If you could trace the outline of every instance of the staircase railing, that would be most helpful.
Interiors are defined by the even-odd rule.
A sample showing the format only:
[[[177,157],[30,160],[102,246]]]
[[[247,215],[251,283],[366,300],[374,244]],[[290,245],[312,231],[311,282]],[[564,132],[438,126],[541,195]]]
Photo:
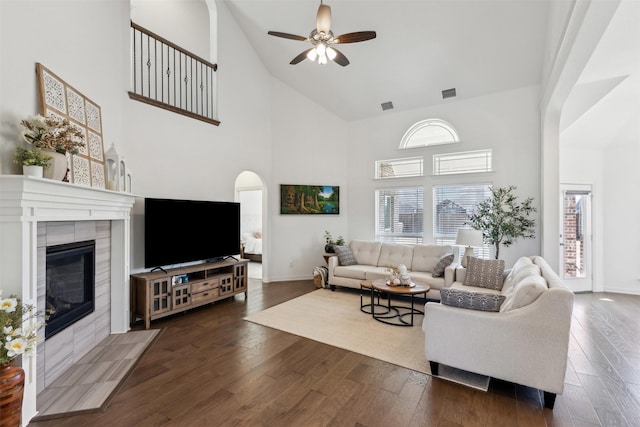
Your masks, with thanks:
[[[216,78],[217,64],[213,64],[184,49],[156,34],[136,24],[131,21],[132,64],[132,90],[128,92],[130,98],[142,102],[180,114],[216,125],[221,123],[216,119],[217,111]]]

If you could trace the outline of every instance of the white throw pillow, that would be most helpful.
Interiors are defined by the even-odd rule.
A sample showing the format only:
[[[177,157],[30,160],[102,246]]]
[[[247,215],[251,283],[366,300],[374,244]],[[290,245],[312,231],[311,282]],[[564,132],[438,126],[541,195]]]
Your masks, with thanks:
[[[501,312],[512,310],[523,307],[532,303],[540,297],[544,291],[548,289],[546,280],[541,276],[537,275],[533,275],[524,278],[514,285],[512,291],[507,294],[505,300],[500,309]]]

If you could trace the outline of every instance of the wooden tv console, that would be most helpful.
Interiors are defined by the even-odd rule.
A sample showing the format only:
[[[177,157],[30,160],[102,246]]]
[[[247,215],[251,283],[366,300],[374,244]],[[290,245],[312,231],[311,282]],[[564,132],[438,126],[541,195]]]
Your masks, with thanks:
[[[131,323],[135,322],[139,316],[144,319],[146,330],[150,327],[150,321],[230,297],[245,292],[245,299],[248,294],[248,260],[227,259],[219,262],[206,263],[160,271],[141,273],[131,275]]]

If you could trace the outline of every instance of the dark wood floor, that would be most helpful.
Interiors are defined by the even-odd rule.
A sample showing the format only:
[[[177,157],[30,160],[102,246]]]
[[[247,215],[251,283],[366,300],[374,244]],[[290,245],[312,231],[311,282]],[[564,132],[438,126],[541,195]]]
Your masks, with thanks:
[[[581,294],[576,297],[565,392],[557,398],[554,410],[543,409],[540,395],[536,390],[496,380],[491,381],[490,390],[485,393],[437,379],[380,361],[244,321],[244,316],[314,290],[312,281],[263,284],[252,279],[248,301],[241,295],[226,301],[154,322],[151,327],[163,329],[158,339],[144,356],[105,411],[31,423],[31,427],[58,426],[228,426],[482,426],[640,426],[640,297],[616,294]]]

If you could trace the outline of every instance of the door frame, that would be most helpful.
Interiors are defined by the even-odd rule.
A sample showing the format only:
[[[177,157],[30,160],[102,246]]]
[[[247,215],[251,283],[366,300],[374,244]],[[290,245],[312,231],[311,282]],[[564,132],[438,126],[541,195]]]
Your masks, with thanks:
[[[590,184],[577,184],[561,183],[559,193],[560,199],[559,226],[560,224],[559,237],[559,264],[560,268],[559,275],[568,287],[575,292],[594,292],[594,249],[595,245],[593,229],[594,225],[593,216],[593,186]],[[584,193],[589,195],[584,230],[585,236],[584,240],[585,244],[585,263],[586,277],[582,278],[578,278],[566,277],[564,273],[564,252],[563,248],[564,242],[564,197],[567,192]]]

